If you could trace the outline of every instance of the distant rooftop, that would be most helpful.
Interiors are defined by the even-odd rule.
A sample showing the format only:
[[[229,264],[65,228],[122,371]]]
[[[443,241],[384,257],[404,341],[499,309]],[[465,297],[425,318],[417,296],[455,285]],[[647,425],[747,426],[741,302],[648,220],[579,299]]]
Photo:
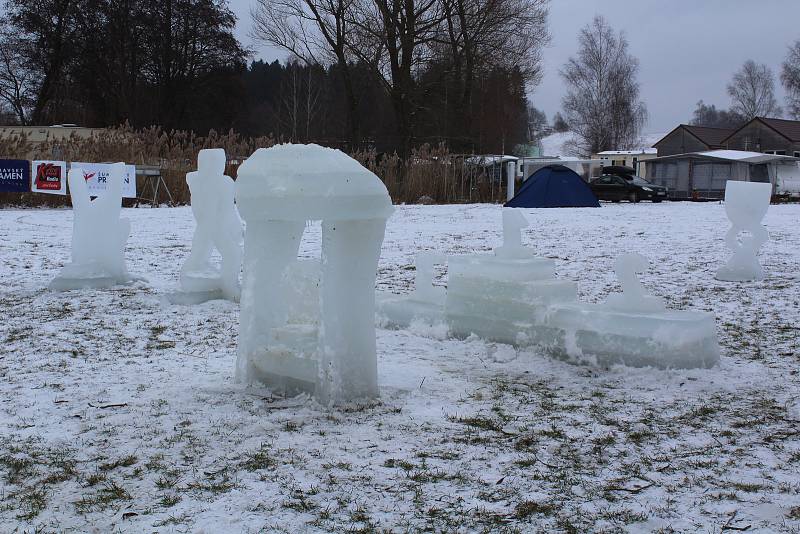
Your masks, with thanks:
[[[759,120],[775,130],[788,139],[794,142],[800,142],[800,121],[783,119],[758,117],[753,120]]]
[[[598,155],[630,155],[653,154],[657,154],[657,149],[653,148],[643,148],[638,150],[611,150],[599,152]]]
[[[799,159],[790,156],[767,154],[758,152],[731,150],[713,150],[708,151],[678,154],[657,158],[657,161],[663,160],[684,159],[696,159],[732,161],[743,162],[753,164],[773,163],[784,162],[795,162]]]
[[[736,130],[733,128],[722,128],[692,125],[688,124],[682,124],[677,128],[682,128],[708,146],[722,146],[724,140],[732,134]]]

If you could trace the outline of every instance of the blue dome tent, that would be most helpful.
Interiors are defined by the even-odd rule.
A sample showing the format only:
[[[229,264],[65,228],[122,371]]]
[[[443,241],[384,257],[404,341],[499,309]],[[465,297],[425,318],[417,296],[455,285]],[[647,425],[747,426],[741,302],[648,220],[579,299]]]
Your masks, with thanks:
[[[538,170],[526,180],[514,197],[505,204],[506,207],[537,208],[560,207],[600,207],[599,201],[586,182],[574,171],[562,165],[549,165]]]

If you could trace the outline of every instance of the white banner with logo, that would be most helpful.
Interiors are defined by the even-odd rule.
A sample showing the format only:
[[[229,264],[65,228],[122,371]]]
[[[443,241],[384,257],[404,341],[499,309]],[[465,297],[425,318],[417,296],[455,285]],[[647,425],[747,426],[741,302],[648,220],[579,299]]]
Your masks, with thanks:
[[[111,169],[111,164],[72,162],[70,168],[78,168],[82,169],[87,185],[89,193],[94,196],[99,195],[106,191],[108,184],[108,179]],[[125,174],[123,175],[122,194],[122,198],[136,198],[136,190],[135,165],[125,165]]]
[[[63,195],[67,195],[67,165],[65,161],[35,160],[32,166],[31,192]]]

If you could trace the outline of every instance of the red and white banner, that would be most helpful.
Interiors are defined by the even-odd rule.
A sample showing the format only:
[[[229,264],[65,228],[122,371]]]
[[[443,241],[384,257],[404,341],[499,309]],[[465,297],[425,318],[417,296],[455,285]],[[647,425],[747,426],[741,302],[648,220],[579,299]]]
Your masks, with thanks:
[[[31,192],[65,195],[67,194],[67,163],[62,161],[36,160],[33,161],[31,177],[32,177],[31,188]]]
[[[89,193],[94,196],[99,195],[106,191],[108,184],[108,179],[112,166],[111,164],[72,162],[70,168],[80,168],[83,172],[84,178],[86,181]],[[125,165],[125,174],[123,175],[122,194],[122,198],[136,198],[136,170],[134,165]]]

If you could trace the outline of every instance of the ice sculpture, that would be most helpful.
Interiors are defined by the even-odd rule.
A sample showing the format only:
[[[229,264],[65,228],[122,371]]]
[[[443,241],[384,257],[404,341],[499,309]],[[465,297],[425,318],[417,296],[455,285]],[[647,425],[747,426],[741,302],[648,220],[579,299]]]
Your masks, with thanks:
[[[236,374],[237,380],[262,383],[290,394],[303,391],[313,393],[322,403],[338,403],[377,395],[377,365],[374,323],[376,270],[387,219],[393,210],[386,188],[374,174],[340,151],[313,145],[287,145],[258,150],[240,166],[236,183],[236,199],[246,224],[239,346]],[[322,249],[316,288],[313,264],[307,265],[308,275],[299,275],[298,249],[307,221],[322,220]],[[316,315],[303,304],[317,292]],[[301,281],[293,288],[292,279]]]
[[[663,299],[648,294],[638,277],[637,273],[646,271],[649,267],[649,262],[647,258],[637,253],[630,253],[619,256],[615,263],[615,272],[624,292],[610,295],[607,300],[606,308],[631,312],[660,312],[666,309]]]
[[[223,298],[238,301],[240,294],[239,278],[242,261],[242,225],[234,200],[234,181],[224,174],[226,159],[224,149],[205,149],[198,152],[198,170],[187,174],[186,180],[190,190],[192,210],[196,223],[191,252],[180,272],[180,282],[181,292],[168,296],[172,303],[199,303],[207,300]],[[221,267],[217,268],[210,261],[212,252],[215,247],[221,255]]]
[[[445,314],[450,331],[455,337],[464,337],[474,334],[488,340],[516,345],[540,344],[549,345],[556,342],[553,331],[544,326],[543,322],[551,304],[555,302],[571,302],[577,300],[577,289],[574,282],[555,279],[555,262],[547,258],[536,257],[532,250],[522,245],[521,230],[529,224],[519,210],[507,208],[502,210],[503,228],[503,245],[495,249],[494,255],[475,254],[448,258],[448,281]]]
[[[377,293],[379,315],[383,323],[404,327],[409,326],[415,319],[429,325],[436,325],[444,322],[444,310],[446,293],[444,287],[433,285],[436,264],[444,264],[447,260],[446,256],[426,251],[418,254],[415,259],[415,289],[408,295],[396,295],[384,293]]]
[[[519,210],[507,208],[502,211],[503,227],[503,244],[495,249],[493,255],[477,254],[448,257],[448,289],[431,287],[428,264],[434,256],[423,255],[417,259],[417,283],[415,291],[406,296],[380,296],[378,319],[388,326],[405,327],[416,319],[432,324],[444,319],[452,335],[462,338],[474,334],[489,340],[512,344],[553,341],[552,332],[545,328],[538,328],[551,302],[572,302],[578,297],[574,282],[556,280],[554,260],[536,257],[532,250],[522,245],[521,230],[529,224]],[[438,292],[428,294],[429,288]],[[439,264],[445,259],[436,259]]]
[[[504,245],[495,249],[494,255],[452,256],[448,258],[448,282],[442,306],[440,293],[425,299],[425,291],[430,288],[427,257],[418,260],[417,290],[407,296],[381,297],[378,319],[389,326],[405,327],[415,320],[430,320],[443,316],[452,335],[461,338],[474,334],[487,340],[519,346],[537,346],[553,356],[574,360],[591,359],[602,365],[621,363],[631,366],[651,366],[663,368],[712,367],[719,359],[714,316],[707,313],[667,310],[662,299],[648,294],[636,275],[648,267],[647,259],[638,254],[625,254],[616,261],[616,271],[624,293],[611,295],[605,304],[578,303],[576,283],[555,279],[555,263],[549,259],[536,257],[532,251],[522,245],[521,231],[528,223],[517,209],[504,209],[503,214]]]
[[[73,226],[71,263],[65,265],[59,274],[50,284],[50,289],[61,290],[92,288],[104,288],[131,281],[125,262],[124,250],[130,231],[130,223],[128,219],[121,219],[122,183],[125,170],[125,163],[117,163],[113,165],[108,178],[110,182],[106,191],[94,200],[90,197],[82,169],[74,168],[69,170],[68,181],[73,208]]]
[[[553,353],[572,358],[590,357],[600,365],[621,364],[637,367],[681,368],[711,367],[719,361],[719,352],[714,314],[701,312],[668,310],[662,299],[648,294],[635,273],[647,270],[649,262],[644,256],[635,253],[622,255],[617,259],[615,272],[624,292],[610,295],[604,304],[555,304],[546,318],[546,325],[561,331],[562,341],[550,348]]]
[[[727,264],[717,271],[716,279],[726,281],[744,281],[761,280],[765,276],[757,257],[758,251],[769,239],[769,234],[761,223],[768,209],[772,192],[772,185],[768,183],[745,182],[729,180],[726,184],[725,195],[725,211],[732,224],[726,236],[726,244],[733,250],[733,255]]]

